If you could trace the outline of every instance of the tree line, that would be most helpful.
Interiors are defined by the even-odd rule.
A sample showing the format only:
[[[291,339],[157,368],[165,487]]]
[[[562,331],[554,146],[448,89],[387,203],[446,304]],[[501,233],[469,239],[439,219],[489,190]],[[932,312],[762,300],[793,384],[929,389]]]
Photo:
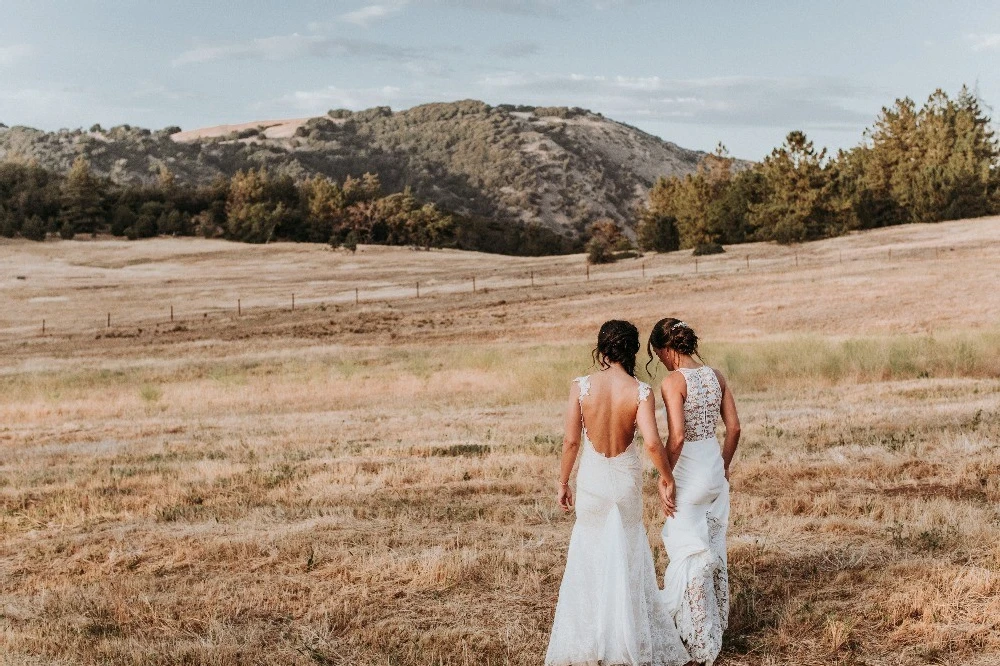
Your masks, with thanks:
[[[328,243],[349,248],[366,243],[456,248],[522,255],[559,254],[587,249],[592,262],[599,263],[630,255],[636,249],[662,251],[692,248],[698,253],[722,251],[722,245],[753,241],[802,242],[874,227],[974,217],[1000,212],[1000,150],[982,101],[965,87],[954,99],[937,89],[920,108],[908,97],[883,110],[857,147],[830,155],[797,130],[760,163],[736,162],[722,146],[702,159],[694,174],[658,179],[636,217],[635,242],[612,220],[597,220],[580,238],[541,226],[447,211],[420,199],[409,189],[385,194],[377,173],[336,181],[320,174],[298,180],[263,167],[246,169],[201,185],[180,184],[165,166],[150,183],[118,183],[94,172],[85,158],[79,156],[65,176],[29,162],[0,162],[0,234],[42,240],[52,233],[68,239],[80,234],[108,233],[133,239],[164,235],[195,235],[256,243],[280,240]]]
[[[829,156],[825,149],[817,149],[802,131],[794,131],[761,162],[741,168],[722,146],[702,160],[696,172],[683,177],[660,178],[651,190],[647,204],[640,210],[636,232],[640,248],[662,252],[693,247],[697,254],[721,251],[721,245],[754,241],[801,242],[839,235],[850,231],[916,222],[934,222],[1000,213],[1000,150],[982,101],[964,86],[955,99],[937,89],[920,108],[908,97],[883,110],[857,147]]]
[[[109,233],[131,239],[147,238],[159,235],[199,236],[257,243],[279,240],[328,243],[353,250],[362,243],[458,248],[528,255],[554,254],[579,249],[574,241],[542,227],[502,223],[454,214],[417,199],[407,187],[402,192],[384,193],[377,174],[367,173],[338,182],[319,174],[297,181],[286,175],[273,173],[265,168],[240,170],[230,178],[221,177],[203,186],[180,185],[168,168],[162,168],[155,183],[122,184],[95,174],[85,158],[78,157],[65,177],[31,163],[0,162],[0,235],[43,241],[51,232],[69,240],[80,234]]]

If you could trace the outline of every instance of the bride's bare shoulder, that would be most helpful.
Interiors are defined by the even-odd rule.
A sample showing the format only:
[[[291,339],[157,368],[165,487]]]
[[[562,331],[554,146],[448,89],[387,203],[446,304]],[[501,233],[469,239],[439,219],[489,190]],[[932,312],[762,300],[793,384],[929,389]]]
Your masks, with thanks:
[[[676,391],[685,392],[687,387],[686,379],[681,371],[669,372],[660,385],[661,392],[664,396],[670,391]]]

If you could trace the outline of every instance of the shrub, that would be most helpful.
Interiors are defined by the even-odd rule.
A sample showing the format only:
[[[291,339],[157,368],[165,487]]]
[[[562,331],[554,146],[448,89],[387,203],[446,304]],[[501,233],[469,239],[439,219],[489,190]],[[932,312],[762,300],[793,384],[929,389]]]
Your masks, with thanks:
[[[693,256],[700,256],[718,254],[726,252],[721,244],[710,242],[706,243],[701,243],[696,246],[693,251]]]
[[[588,262],[591,264],[599,264],[612,263],[616,261],[616,257],[609,242],[605,238],[598,236],[594,236],[587,244]]]
[[[25,221],[21,229],[21,234],[24,238],[35,241],[44,241],[47,234],[46,226],[43,220],[39,216],[35,215]]]
[[[1,206],[0,207],[0,235],[9,238],[13,238],[17,230],[14,215]]]
[[[342,244],[343,247],[353,253],[356,252],[358,244],[358,236],[356,232],[352,230],[347,235]]]
[[[110,231],[114,236],[123,236],[128,228],[134,225],[137,218],[134,212],[128,206],[120,205],[113,212]]]

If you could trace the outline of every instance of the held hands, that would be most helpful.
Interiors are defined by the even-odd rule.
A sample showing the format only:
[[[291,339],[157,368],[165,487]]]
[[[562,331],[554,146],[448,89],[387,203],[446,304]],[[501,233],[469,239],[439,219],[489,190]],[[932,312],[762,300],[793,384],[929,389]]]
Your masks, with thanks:
[[[663,477],[660,477],[657,485],[661,503],[661,507],[668,518],[673,517],[676,509],[676,488],[672,479],[669,480]]]
[[[559,505],[563,510],[565,512],[569,512],[573,506],[573,499],[572,492],[568,484],[560,483],[557,499]]]

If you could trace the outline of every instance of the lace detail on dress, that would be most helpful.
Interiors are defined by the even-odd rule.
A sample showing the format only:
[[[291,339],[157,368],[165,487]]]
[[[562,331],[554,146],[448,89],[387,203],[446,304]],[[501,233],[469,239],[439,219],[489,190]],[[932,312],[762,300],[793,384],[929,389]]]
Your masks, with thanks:
[[[721,634],[728,626],[728,620],[730,604],[727,557],[724,526],[718,518],[709,516],[707,520],[709,531],[709,540],[711,552],[716,556],[716,566],[713,573],[715,593],[718,611],[718,621],[720,628],[720,642],[715,646],[717,653],[721,648]]]
[[[716,425],[719,420],[722,397],[722,390],[715,372],[709,367],[704,365],[695,369],[679,368],[687,383],[687,395],[684,405],[685,427],[685,441],[697,441],[716,437]]]
[[[689,583],[684,595],[684,601],[679,614],[677,625],[689,654],[694,661],[712,663],[721,650],[722,637],[725,627],[720,621],[723,610],[720,595],[721,590],[719,570],[715,563],[706,563],[703,569]]]
[[[709,533],[710,550],[702,555],[703,560],[688,583],[680,610],[677,625],[689,654],[695,661],[711,663],[721,651],[723,634],[728,625],[729,605],[728,573],[724,553],[723,525],[716,519],[709,516],[707,520]]]
[[[594,448],[592,440],[590,439],[583,413],[583,398],[590,394],[590,375],[587,376],[578,377],[573,380],[579,384],[580,388],[580,392],[578,400],[580,407],[581,427],[584,444],[589,445],[593,452],[608,460],[610,457],[598,451]],[[638,386],[638,400],[640,403],[648,398],[652,388],[647,384],[636,379]],[[621,455],[635,449],[631,442],[626,449]],[[633,444],[637,428],[637,420],[633,427]]]

